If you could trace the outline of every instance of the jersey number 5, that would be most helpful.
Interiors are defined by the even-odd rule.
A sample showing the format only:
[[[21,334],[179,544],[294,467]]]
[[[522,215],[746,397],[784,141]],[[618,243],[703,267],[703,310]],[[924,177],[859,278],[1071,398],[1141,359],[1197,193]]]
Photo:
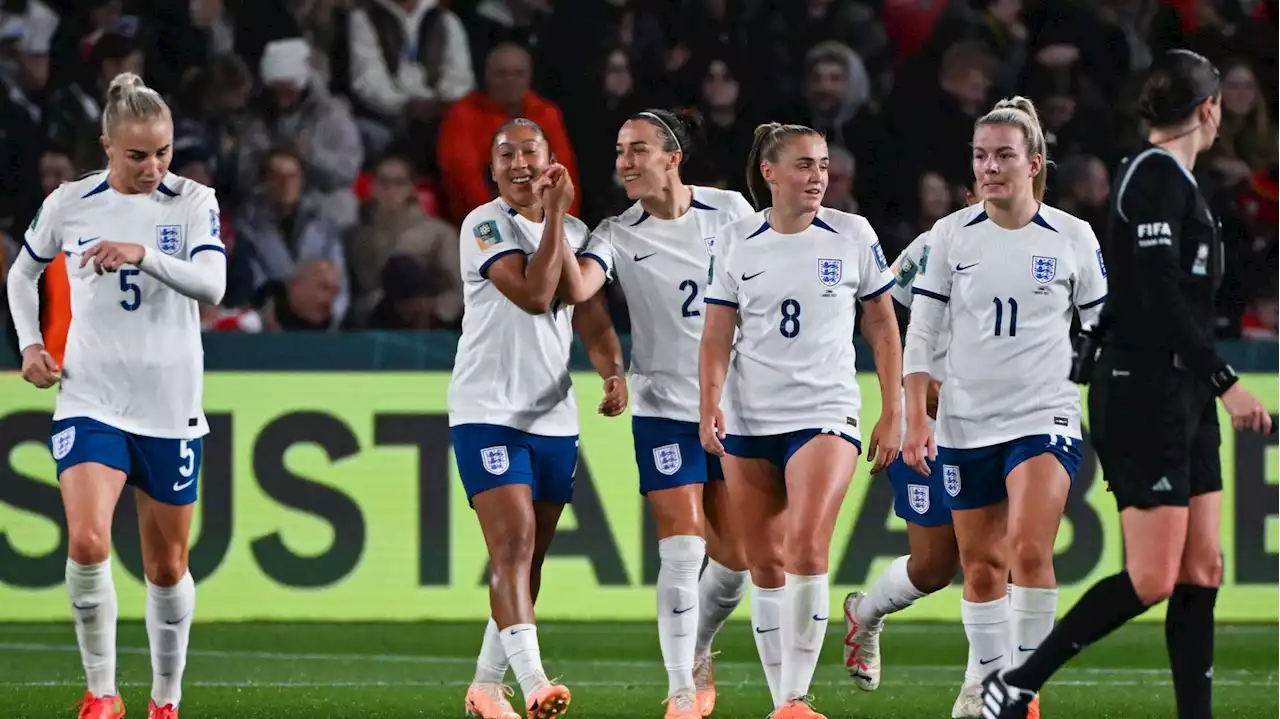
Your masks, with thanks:
[[[1010,297],[1006,299],[1009,309],[1008,337],[1016,337],[1018,304],[1015,298]],[[1004,311],[1004,305],[999,297],[992,299],[995,306],[995,320],[994,335],[1001,337]]]
[[[139,275],[141,271],[137,269],[120,269],[119,274],[121,291],[130,295],[129,299],[120,301],[120,306],[127,311],[135,311],[141,306],[141,298],[140,287],[129,278]]]

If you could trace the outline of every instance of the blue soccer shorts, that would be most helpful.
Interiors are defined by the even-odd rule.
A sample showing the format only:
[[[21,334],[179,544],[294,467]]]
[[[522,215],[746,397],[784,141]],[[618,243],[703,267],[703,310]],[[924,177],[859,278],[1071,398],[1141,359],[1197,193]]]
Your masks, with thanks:
[[[726,435],[722,442],[726,454],[749,459],[767,459],[781,471],[785,472],[786,465],[798,450],[812,439],[823,434],[838,436],[853,444],[861,455],[862,447],[859,439],[838,430],[826,429],[805,429],[780,434],[757,436]]]
[[[54,421],[51,428],[50,445],[59,477],[69,468],[88,462],[99,463],[125,473],[128,482],[160,503],[178,506],[191,504],[197,500],[199,470],[202,458],[202,440],[147,437],[130,433],[90,418],[76,417]]]
[[[944,491],[941,467],[937,462],[928,462],[931,472],[929,476],[921,475],[905,463],[900,455],[887,469],[894,493],[894,504],[895,514],[906,522],[924,527],[950,526],[952,522],[951,513],[943,498]]]
[[[567,504],[571,502],[578,459],[578,436],[542,436],[503,426],[487,424],[464,424],[451,427],[450,432],[458,471],[469,501],[479,493],[502,486],[520,484],[531,486],[532,500]]]
[[[987,447],[967,449],[938,448],[937,464],[941,470],[945,502],[950,510],[977,509],[998,503],[1007,499],[1006,478],[1021,463],[1046,453],[1054,455],[1062,465],[1073,483],[1082,459],[1081,439],[1046,434],[1023,437]]]
[[[706,452],[701,444],[698,423],[652,417],[633,417],[632,429],[636,462],[639,474],[640,493],[645,494],[652,491],[724,479],[719,458]]]

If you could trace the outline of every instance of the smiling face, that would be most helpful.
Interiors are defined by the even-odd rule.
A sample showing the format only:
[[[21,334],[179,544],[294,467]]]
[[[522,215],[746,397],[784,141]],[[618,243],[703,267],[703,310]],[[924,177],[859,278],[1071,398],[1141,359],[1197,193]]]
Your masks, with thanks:
[[[826,140],[816,134],[805,134],[791,137],[781,142],[777,148],[775,162],[765,159],[760,169],[771,189],[773,206],[791,214],[800,214],[817,211],[820,207],[828,185],[829,155]]]
[[[1034,197],[1033,180],[1040,170],[1044,158],[1040,154],[1028,155],[1027,140],[1019,126],[1004,124],[983,124],[975,129],[973,141],[972,167],[979,191],[984,200],[999,204],[1009,203],[1021,197]]]
[[[615,170],[630,200],[636,200],[661,194],[670,184],[668,173],[679,166],[679,154],[663,150],[665,137],[654,123],[641,119],[632,119],[623,124],[619,131],[616,148]]]
[[[550,162],[549,148],[544,137],[536,128],[526,125],[513,124],[500,132],[495,138],[491,156],[491,169],[501,197],[513,207],[527,207],[535,205],[537,201],[532,190],[532,182]]]

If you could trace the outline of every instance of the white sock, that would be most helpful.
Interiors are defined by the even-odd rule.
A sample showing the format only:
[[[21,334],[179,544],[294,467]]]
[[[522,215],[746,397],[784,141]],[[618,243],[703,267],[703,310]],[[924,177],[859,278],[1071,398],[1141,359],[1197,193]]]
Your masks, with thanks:
[[[712,643],[716,635],[741,602],[750,579],[749,572],[731,570],[710,558],[698,582],[699,598],[699,614],[697,640],[694,657],[704,657],[710,654]]]
[[[994,601],[977,603],[962,599],[961,606],[962,617],[969,644],[969,653],[965,684],[970,685],[980,682],[993,671],[1010,666],[1010,656],[1011,636],[1007,595]]]
[[[907,569],[909,556],[903,556],[894,560],[890,565],[878,578],[858,605],[856,620],[863,625],[873,625],[882,621],[886,615],[905,609],[927,594],[918,589],[910,580]]]
[[[828,623],[830,596],[827,574],[805,576],[787,574],[786,578],[783,620],[780,631],[783,651],[781,679],[781,695],[784,703],[808,695],[813,674],[816,667]]]
[[[159,708],[168,705],[178,707],[181,700],[181,681],[183,676],[196,597],[196,590],[192,576],[187,571],[176,585],[169,587],[160,587],[146,581],[147,594],[146,625],[149,639],[153,672],[152,699]]]
[[[1012,666],[1019,666],[1039,645],[1051,632],[1055,622],[1058,600],[1058,590],[1054,588],[1031,588],[1015,586],[1010,598],[1011,611],[1013,623],[1014,651],[1012,658]]]
[[[117,599],[112,577],[110,558],[101,563],[92,565],[81,565],[68,558],[65,574],[75,627],[88,689],[94,696],[116,696],[116,627],[118,611]]]
[[[668,697],[694,688],[692,669],[696,642],[699,611],[698,575],[705,555],[705,543],[702,538],[690,535],[668,537],[659,541],[660,568],[657,579],[658,631],[661,650],[669,681]]]
[[[501,636],[495,621],[490,617],[487,624],[477,662],[474,683],[503,683],[509,665],[506,652],[503,647]]]
[[[515,624],[500,631],[500,638],[503,649],[520,685],[526,701],[533,693],[549,684],[542,666],[537,636],[537,627],[532,624]]]
[[[781,631],[784,587],[774,588],[761,588],[753,583],[751,589],[751,598],[750,609],[755,641],[770,691],[775,709],[782,706],[781,685],[782,652]]]

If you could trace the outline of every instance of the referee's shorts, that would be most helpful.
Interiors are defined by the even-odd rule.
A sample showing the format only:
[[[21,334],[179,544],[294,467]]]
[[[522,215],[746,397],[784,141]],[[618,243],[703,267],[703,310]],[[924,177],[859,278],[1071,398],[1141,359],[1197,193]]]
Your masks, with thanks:
[[[1091,438],[1105,478],[1115,496],[1118,509],[1187,506],[1191,497],[1222,490],[1219,426],[1215,395],[1188,372],[1175,367],[1170,353],[1138,352],[1111,347],[1103,349],[1091,381],[1088,400]]]

